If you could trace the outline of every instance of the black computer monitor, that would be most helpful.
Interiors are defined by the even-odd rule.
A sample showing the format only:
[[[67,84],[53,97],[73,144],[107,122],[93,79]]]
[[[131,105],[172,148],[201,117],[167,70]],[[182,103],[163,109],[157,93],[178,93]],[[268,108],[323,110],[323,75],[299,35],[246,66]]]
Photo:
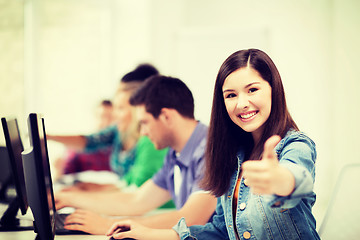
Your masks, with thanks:
[[[37,239],[42,240],[50,240],[54,239],[55,231],[55,216],[56,210],[55,208],[49,160],[47,151],[45,131],[43,120],[38,114],[31,113],[28,118],[28,122],[30,142],[30,147],[22,153],[26,186],[29,204],[34,216],[34,222],[35,232],[37,232]]]
[[[13,179],[12,172],[10,165],[10,161],[8,153],[8,151],[5,145],[1,146],[0,147],[0,198],[0,203],[9,203],[13,198],[15,194],[15,188]]]
[[[32,220],[26,221],[21,221],[16,217],[20,208],[21,214],[24,215],[26,214],[28,207],[28,203],[23,169],[22,158],[21,154],[23,150],[23,145],[21,139],[17,121],[15,118],[9,119],[1,118],[5,139],[8,156],[10,161],[11,173],[13,180],[15,184],[16,196],[10,203],[7,209],[4,213],[0,221],[0,230],[4,231],[21,230],[27,230],[32,229]]]

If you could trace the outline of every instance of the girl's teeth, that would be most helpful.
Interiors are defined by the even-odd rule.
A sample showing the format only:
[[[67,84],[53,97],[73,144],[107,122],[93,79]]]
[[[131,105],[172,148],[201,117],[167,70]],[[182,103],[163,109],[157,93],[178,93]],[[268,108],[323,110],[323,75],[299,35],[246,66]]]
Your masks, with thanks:
[[[257,112],[253,112],[248,114],[242,115],[241,114],[241,118],[246,119],[251,117],[255,115],[256,113]]]

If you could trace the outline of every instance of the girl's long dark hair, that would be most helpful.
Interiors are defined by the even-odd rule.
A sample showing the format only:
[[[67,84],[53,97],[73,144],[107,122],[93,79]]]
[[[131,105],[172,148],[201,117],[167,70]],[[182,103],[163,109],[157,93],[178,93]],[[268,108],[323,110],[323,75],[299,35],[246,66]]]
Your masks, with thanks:
[[[237,153],[241,148],[245,153],[245,159],[260,159],[265,141],[273,135],[278,135],[284,137],[287,132],[290,128],[297,130],[299,129],[289,114],[286,103],[284,90],[279,73],[275,65],[268,55],[261,50],[253,49],[249,49],[236,52],[227,58],[220,68],[215,82],[213,102],[209,130],[208,141],[205,154],[206,164],[206,169],[202,185],[205,190],[211,191],[214,195],[219,196],[223,195],[229,187],[231,177],[237,167]],[[233,72],[246,66],[250,67],[257,71],[263,79],[270,83],[272,90],[272,103],[270,116],[265,123],[265,128],[259,143],[255,145],[251,134],[243,130],[232,121],[228,115],[225,105],[222,90],[225,79]]]

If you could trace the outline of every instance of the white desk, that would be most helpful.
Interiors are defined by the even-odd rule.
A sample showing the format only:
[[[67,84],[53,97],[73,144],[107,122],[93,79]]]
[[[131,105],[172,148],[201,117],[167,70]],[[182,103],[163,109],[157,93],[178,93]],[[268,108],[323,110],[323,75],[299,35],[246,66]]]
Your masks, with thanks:
[[[36,235],[32,230],[30,231],[19,231],[1,232],[0,230],[0,240],[34,240],[36,236]],[[108,236],[102,235],[55,235],[55,240],[108,240],[109,238]],[[19,219],[32,222],[33,219],[31,209],[29,208],[26,215],[24,216],[18,215]],[[159,214],[164,213],[175,210],[173,209],[157,209],[145,214],[148,215]],[[0,213],[1,213],[5,210],[7,206],[3,204],[0,204]],[[0,215],[1,218],[1,214]]]
[[[34,240],[36,236],[32,229],[28,231],[17,231],[1,232],[0,230],[0,240]],[[110,238],[104,235],[56,235],[55,240],[103,240],[107,240]],[[32,222],[33,217],[32,216],[31,209],[29,208],[26,215],[24,216],[18,215],[18,218],[24,221],[28,221]],[[1,218],[1,213],[6,210],[7,205],[3,204],[0,204],[0,216]]]
[[[19,231],[17,232],[0,232],[0,240],[34,240],[36,236],[36,234],[32,231]],[[56,235],[54,240],[107,240],[110,238],[109,237],[102,235]]]

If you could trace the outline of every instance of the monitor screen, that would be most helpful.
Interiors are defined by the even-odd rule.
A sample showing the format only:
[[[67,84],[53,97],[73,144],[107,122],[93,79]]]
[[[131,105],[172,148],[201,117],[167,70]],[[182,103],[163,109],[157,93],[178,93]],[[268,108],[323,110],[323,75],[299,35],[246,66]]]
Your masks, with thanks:
[[[56,213],[55,206],[55,201],[53,191],[53,186],[52,182],[50,164],[47,145],[46,134],[44,120],[44,118],[41,118],[41,126],[39,130],[41,138],[41,147],[43,159],[43,163],[45,182],[46,190],[48,198],[47,197],[49,208],[49,213],[52,220],[52,224],[54,224],[55,220],[55,211]]]
[[[22,160],[21,154],[23,150],[23,145],[21,139],[17,121],[16,119],[11,119],[1,118],[7,148],[12,172],[13,178],[15,185],[16,193],[19,199],[19,204],[22,214],[26,214],[28,206],[24,176]]]
[[[48,156],[44,123],[42,118],[38,115],[34,113],[31,113],[28,118],[28,122],[30,142],[30,147],[23,152],[22,154],[27,191],[27,193],[29,200],[29,204],[34,216],[36,230],[40,239],[54,239],[55,217],[55,208],[49,160]]]
[[[6,146],[0,146],[0,167],[1,165],[0,172],[0,202],[3,203],[8,203],[16,193],[15,192],[15,188],[12,174],[12,170],[10,166],[10,162],[7,149]]]
[[[17,121],[15,118],[10,119],[2,118],[1,120],[3,128],[5,138],[6,146],[11,173],[13,180],[15,184],[16,196],[10,203],[7,209],[4,213],[0,221],[1,225],[1,230],[25,230],[32,229],[32,221],[26,223],[25,221],[20,222],[17,218],[18,210],[21,210],[22,215],[26,214],[28,207],[28,202],[25,183],[21,152],[23,151],[23,145],[21,139]]]

